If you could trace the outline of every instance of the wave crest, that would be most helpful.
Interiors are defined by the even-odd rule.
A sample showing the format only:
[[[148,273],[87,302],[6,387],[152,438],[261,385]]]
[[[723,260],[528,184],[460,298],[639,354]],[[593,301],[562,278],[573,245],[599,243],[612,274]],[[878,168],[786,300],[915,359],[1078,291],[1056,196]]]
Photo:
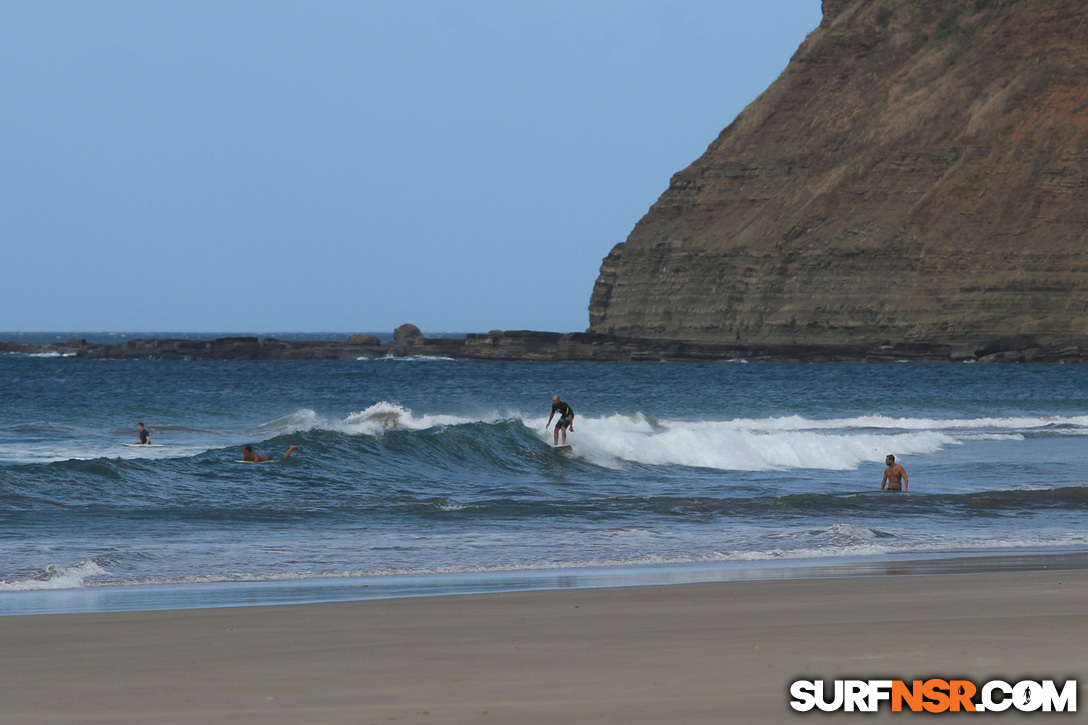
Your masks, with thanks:
[[[85,581],[92,578],[106,575],[107,571],[101,567],[95,559],[88,559],[69,566],[59,566],[49,565],[39,573],[26,578],[10,580],[0,580],[0,591],[31,591],[72,589],[84,586]]]
[[[410,409],[394,402],[380,401],[360,411],[354,412],[341,419],[327,418],[310,409],[302,409],[260,427],[257,432],[277,435],[314,430],[324,430],[353,435],[379,435],[388,431],[422,431],[438,427],[464,425],[482,422],[488,423],[500,420],[498,416],[484,418],[439,414],[417,414]]]
[[[725,470],[760,471],[806,468],[830,470],[854,470],[864,462],[879,461],[891,450],[901,455],[931,453],[959,442],[956,438],[945,432],[928,430],[882,431],[843,429],[842,424],[832,425],[800,419],[776,419],[749,421],[668,421],[641,416],[614,415],[610,417],[580,421],[572,438],[577,454],[596,464],[608,467],[632,463],[652,466],[677,465]]]

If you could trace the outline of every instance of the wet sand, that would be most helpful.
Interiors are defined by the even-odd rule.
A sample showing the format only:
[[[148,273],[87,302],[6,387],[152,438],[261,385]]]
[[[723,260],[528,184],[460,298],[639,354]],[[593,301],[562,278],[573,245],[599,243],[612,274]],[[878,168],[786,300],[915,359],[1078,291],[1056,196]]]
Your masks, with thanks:
[[[431,597],[312,605],[0,617],[1,723],[743,723],[794,722],[819,716],[792,712],[788,688],[794,679],[922,679],[934,677],[988,680],[1084,679],[1088,665],[1088,572],[1080,570],[735,582]],[[970,716],[970,722],[1075,721],[1084,712],[1074,714]],[[851,715],[869,722],[913,717],[886,711],[878,715]]]

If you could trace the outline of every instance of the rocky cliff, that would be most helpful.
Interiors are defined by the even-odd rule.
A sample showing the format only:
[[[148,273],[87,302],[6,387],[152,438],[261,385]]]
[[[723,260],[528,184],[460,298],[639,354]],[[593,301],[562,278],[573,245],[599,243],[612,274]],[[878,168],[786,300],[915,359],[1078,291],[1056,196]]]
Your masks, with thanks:
[[[678,339],[783,344],[958,343],[1014,335],[1084,336],[1088,328],[1088,2],[1076,0],[824,0],[822,23],[802,44],[781,76],[725,129],[701,158],[674,176],[669,187],[627,238],[604,259],[590,302],[590,333]]]

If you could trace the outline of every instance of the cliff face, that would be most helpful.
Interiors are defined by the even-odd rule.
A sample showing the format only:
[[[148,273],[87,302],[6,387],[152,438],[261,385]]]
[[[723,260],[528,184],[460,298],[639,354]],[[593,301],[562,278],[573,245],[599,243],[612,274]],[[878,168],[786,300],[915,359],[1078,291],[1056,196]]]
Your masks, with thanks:
[[[882,341],[952,343],[1011,335],[1087,335],[1088,324],[1088,2],[1072,0],[825,0],[823,22],[802,44],[781,76],[722,132],[702,157],[673,177],[669,187],[629,236],[604,259],[590,302],[590,332],[658,338],[733,341],[738,331],[744,344],[869,344]]]

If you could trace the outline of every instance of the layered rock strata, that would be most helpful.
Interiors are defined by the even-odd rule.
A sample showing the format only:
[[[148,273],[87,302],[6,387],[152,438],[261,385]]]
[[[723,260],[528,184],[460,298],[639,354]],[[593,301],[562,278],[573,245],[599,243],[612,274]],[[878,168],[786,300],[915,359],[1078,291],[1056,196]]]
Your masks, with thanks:
[[[825,0],[823,21],[802,44],[781,76],[737,117],[692,165],[676,174],[659,200],[604,260],[590,300],[590,332],[623,336],[779,345],[864,345],[922,342],[949,345],[1010,335],[1077,336],[1088,334],[1088,3],[1077,0]]]

